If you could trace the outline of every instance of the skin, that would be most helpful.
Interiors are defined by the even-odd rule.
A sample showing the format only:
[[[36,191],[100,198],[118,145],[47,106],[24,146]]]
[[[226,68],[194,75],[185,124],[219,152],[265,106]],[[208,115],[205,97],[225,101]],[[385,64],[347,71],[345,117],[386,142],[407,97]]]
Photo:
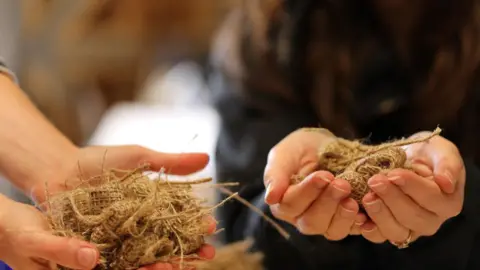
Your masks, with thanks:
[[[411,230],[413,240],[423,236],[433,236],[446,220],[459,214],[462,209],[465,183],[465,170],[462,159],[456,146],[445,138],[438,136],[425,143],[421,143],[405,147],[408,158],[413,163],[414,171],[394,170],[385,175],[375,175],[368,182],[372,190],[363,200],[368,217],[360,213],[358,204],[349,197],[351,189],[349,183],[341,179],[335,179],[333,175],[324,171],[314,171],[318,148],[332,140],[332,134],[308,131],[301,129],[289,135],[271,150],[265,172],[264,182],[267,190],[265,200],[269,205],[274,216],[295,226],[304,235],[322,235],[326,238],[333,241],[344,239],[349,235],[361,235],[366,239],[374,243],[393,242],[402,242],[407,239]],[[296,174],[309,175],[302,183],[290,186],[290,177]]]
[[[157,152],[137,146],[99,147],[78,148],[59,132],[47,121],[9,77],[0,73],[0,136],[0,172],[23,192],[31,196],[38,203],[42,203],[45,197],[45,180],[51,193],[59,192],[75,185],[74,181],[66,185],[66,180],[77,178],[79,173],[78,166],[80,165],[82,176],[86,177],[100,173],[106,152],[104,168],[130,169],[144,163],[150,163],[152,171],[164,168],[169,173],[179,175],[187,175],[203,169],[209,161],[208,155],[202,153],[180,154],[169,154]],[[53,236],[49,230],[46,220],[39,210],[32,206],[18,203],[0,195],[0,258],[16,270],[51,269],[54,264],[62,265],[75,269],[92,269],[97,263],[99,256],[98,250],[89,243],[75,239]],[[202,258],[211,259],[215,252],[213,247],[206,245],[197,252]],[[176,269],[170,264],[157,264],[141,268],[146,270],[157,269]],[[212,217],[211,227],[204,229],[212,234],[216,229]]]

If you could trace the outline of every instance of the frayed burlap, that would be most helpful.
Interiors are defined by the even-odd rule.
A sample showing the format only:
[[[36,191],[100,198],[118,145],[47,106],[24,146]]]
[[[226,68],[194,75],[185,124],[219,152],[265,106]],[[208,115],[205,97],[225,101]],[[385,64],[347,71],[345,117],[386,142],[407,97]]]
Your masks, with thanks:
[[[128,173],[116,171],[111,171],[84,183],[71,191],[47,197],[46,213],[53,231],[58,235],[78,238],[96,244],[101,253],[101,260],[96,269],[136,269],[141,266],[163,261],[167,262],[174,258],[188,259],[196,256],[195,252],[204,244],[204,239],[211,221],[210,215],[213,209],[203,206],[204,201],[194,196],[192,185],[204,183],[212,179],[203,179],[191,182],[172,182],[164,179],[152,180],[142,172],[144,168]],[[95,185],[90,184],[95,181]]]
[[[211,261],[203,262],[195,264],[196,270],[264,270],[262,263],[263,259],[263,255],[259,252],[251,253],[247,250],[252,246],[253,242],[251,239],[244,241],[236,243],[222,247],[217,250],[216,257]]]
[[[427,141],[433,137],[441,134],[441,129],[438,128],[428,136],[404,139],[378,145],[367,145],[357,141],[351,141],[340,138],[336,138],[330,143],[319,149],[318,158],[318,170],[326,170],[334,174],[336,178],[348,181],[352,187],[351,197],[361,204],[364,196],[370,191],[367,183],[370,178],[376,174],[381,174],[399,168],[409,169],[406,153],[401,147],[404,146]],[[295,176],[291,182],[297,183],[303,179],[303,177]]]

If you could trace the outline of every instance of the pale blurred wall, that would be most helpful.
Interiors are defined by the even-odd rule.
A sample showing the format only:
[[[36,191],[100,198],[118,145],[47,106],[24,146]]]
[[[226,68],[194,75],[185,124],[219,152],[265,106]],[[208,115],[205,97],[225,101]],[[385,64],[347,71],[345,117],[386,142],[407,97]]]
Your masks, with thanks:
[[[0,0],[0,56],[14,72],[17,72],[20,68],[19,40],[20,34],[20,14],[21,4],[19,0]],[[0,175],[0,193],[18,201],[29,202],[29,200]]]
[[[12,70],[18,71],[20,62],[19,60],[18,45],[20,29],[20,21],[21,19],[20,14],[21,4],[19,0],[0,0],[0,55],[7,63]]]

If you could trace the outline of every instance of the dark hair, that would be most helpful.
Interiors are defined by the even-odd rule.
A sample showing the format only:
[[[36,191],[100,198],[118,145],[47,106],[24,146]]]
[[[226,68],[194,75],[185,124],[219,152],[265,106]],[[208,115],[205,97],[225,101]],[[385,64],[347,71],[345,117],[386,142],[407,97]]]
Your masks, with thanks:
[[[259,64],[273,69],[268,74],[277,74],[277,80],[285,81],[282,75],[287,75],[291,95],[308,102],[319,118],[321,124],[342,136],[356,136],[356,127],[347,110],[355,101],[350,90],[355,83],[366,62],[384,45],[386,32],[379,23],[369,0],[272,0],[268,2],[269,8],[264,17],[265,22],[256,23],[266,29],[264,34],[269,47],[262,60],[251,51],[243,53],[243,59],[248,69],[266,70],[258,67]],[[480,0],[420,0],[425,7],[422,12],[421,23],[412,34],[412,41],[401,61],[405,65],[414,71],[412,97],[405,112],[411,116],[412,120],[409,124],[409,130],[427,129],[453,122],[462,112],[462,128],[468,125],[470,131],[477,132],[477,124],[472,122],[476,116],[472,109],[468,109],[465,101],[471,99],[480,61]],[[252,72],[254,78],[249,78],[249,83],[261,85],[265,78]],[[254,21],[249,29],[250,33],[258,36]],[[245,44],[253,40],[243,41],[243,48],[250,46]],[[244,1],[252,4],[257,1]],[[464,134],[471,138],[472,134]],[[257,91],[262,89],[250,90],[245,91]]]
[[[283,27],[289,31],[289,50],[287,70],[291,77],[292,88],[313,102],[322,123],[339,133],[344,132],[346,126],[352,125],[345,110],[353,100],[349,90],[359,70],[367,60],[379,47],[381,30],[368,0],[284,0],[284,9],[289,16]],[[466,98],[471,91],[480,61],[480,0],[425,0],[426,9],[423,13],[422,22],[413,34],[413,44],[409,48],[404,64],[410,63],[421,78],[415,81],[415,92],[409,112],[416,116],[416,121],[411,123],[413,129],[430,127],[451,121],[456,118]]]

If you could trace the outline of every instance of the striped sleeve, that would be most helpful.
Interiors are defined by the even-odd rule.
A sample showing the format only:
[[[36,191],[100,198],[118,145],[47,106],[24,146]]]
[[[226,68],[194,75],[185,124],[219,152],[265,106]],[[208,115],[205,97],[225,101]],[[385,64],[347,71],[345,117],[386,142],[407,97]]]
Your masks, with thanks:
[[[0,73],[2,73],[8,75],[14,82],[18,84],[18,82],[17,78],[13,72],[5,65],[4,61],[0,58]]]

